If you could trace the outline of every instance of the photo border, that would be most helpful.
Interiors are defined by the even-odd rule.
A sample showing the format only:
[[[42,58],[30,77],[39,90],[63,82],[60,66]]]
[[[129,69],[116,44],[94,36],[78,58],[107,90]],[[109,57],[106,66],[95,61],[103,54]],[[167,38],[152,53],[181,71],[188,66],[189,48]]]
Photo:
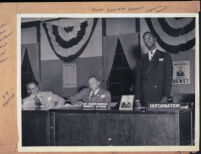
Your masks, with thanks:
[[[151,151],[199,151],[199,135],[200,137],[199,124],[200,119],[199,115],[200,111],[199,96],[199,18],[198,13],[128,13],[118,14],[120,13],[112,14],[85,14],[81,14],[17,14],[17,115],[18,137],[18,151],[21,152],[131,152],[138,151],[142,152]],[[196,21],[195,28],[195,37],[196,39],[195,48],[195,102],[195,145],[190,146],[53,146],[32,146],[28,147],[22,146],[22,125],[21,127],[22,122],[21,120],[22,116],[21,103],[22,105],[21,94],[21,18],[59,18],[57,17],[80,18],[141,18],[148,17],[146,18],[169,17],[195,17]]]

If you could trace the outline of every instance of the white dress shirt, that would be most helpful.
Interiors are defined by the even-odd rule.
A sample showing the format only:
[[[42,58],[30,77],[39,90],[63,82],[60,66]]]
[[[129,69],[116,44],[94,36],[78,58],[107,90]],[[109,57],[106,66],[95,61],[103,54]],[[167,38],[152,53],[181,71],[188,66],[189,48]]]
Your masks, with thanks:
[[[63,98],[57,95],[50,91],[39,91],[37,95],[37,99],[40,101],[41,105],[41,107],[43,107],[47,109],[53,108],[57,106],[61,106],[64,105],[65,101]],[[36,104],[35,99],[34,99],[29,96],[27,96],[27,97],[23,99],[23,102],[22,107],[25,108],[36,107]]]
[[[156,48],[151,51],[148,51],[149,61],[151,61],[157,49]]]
[[[96,89],[98,90],[92,91],[91,89],[90,95],[90,99],[92,96],[92,94],[95,95],[99,92],[100,88]]]

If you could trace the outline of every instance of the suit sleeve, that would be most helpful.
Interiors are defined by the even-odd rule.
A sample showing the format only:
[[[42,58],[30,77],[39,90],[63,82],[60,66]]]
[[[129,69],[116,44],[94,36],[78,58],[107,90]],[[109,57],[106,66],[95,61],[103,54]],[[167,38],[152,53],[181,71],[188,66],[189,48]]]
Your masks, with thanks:
[[[55,102],[56,104],[57,102],[56,106],[59,107],[63,106],[65,103],[65,102],[64,98],[61,97],[55,94],[53,95]]]
[[[29,98],[30,97],[27,97],[23,99],[23,102],[22,107],[35,107],[35,101],[34,100]]]
[[[111,93],[108,91],[106,91],[105,94],[106,95],[104,101],[106,103],[108,103],[108,108],[110,111],[111,107],[110,105],[111,103]]]
[[[82,90],[73,96],[69,98],[70,102],[72,103],[70,104],[80,104],[80,100],[81,102],[82,100],[83,99],[86,92],[86,89],[84,89]]]
[[[165,83],[164,81],[165,85],[164,90],[164,95],[165,97],[169,97],[171,92],[172,83],[173,73],[173,68],[171,56],[168,54],[166,54],[165,59]]]
[[[136,100],[140,100],[140,90],[141,92],[140,87],[141,87],[140,82],[141,75],[140,70],[140,60],[137,61],[136,70],[136,77],[134,83],[135,81],[135,98]]]
[[[106,93],[105,102],[110,103],[111,101],[111,93],[107,91]]]

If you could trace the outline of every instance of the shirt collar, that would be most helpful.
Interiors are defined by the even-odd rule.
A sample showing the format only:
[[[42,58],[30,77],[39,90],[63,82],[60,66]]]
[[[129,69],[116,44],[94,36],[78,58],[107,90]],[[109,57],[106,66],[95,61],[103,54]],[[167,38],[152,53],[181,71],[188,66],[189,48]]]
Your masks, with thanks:
[[[148,52],[150,55],[151,51],[153,55],[154,55],[157,49],[155,47],[152,51],[149,50]]]
[[[95,96],[100,90],[100,88],[99,88],[95,90],[94,93]],[[91,93],[92,95],[93,91],[91,91]]]

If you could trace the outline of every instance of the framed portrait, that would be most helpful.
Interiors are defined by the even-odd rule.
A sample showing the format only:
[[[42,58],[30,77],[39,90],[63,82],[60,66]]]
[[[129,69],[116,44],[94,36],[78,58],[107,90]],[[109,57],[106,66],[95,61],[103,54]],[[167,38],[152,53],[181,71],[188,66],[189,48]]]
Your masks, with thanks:
[[[124,110],[127,111],[125,110],[131,111],[133,108],[134,95],[122,95],[121,98],[119,109],[120,110]]]

